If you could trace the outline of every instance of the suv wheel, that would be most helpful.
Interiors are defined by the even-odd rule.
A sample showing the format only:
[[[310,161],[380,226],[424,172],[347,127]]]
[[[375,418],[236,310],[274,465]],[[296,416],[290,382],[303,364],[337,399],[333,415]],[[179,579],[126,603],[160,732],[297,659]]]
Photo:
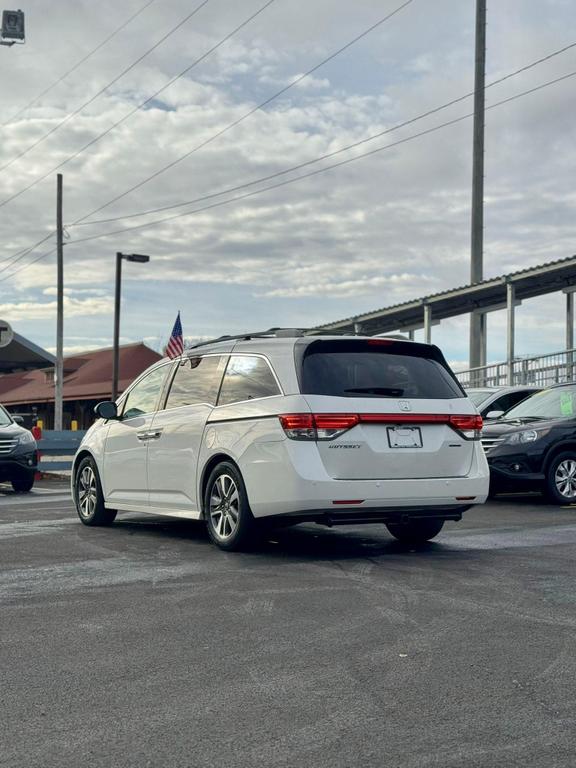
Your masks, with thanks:
[[[573,452],[564,452],[555,457],[549,465],[546,477],[546,489],[548,498],[554,503],[559,504],[572,504],[576,503],[576,454]]]
[[[406,523],[387,523],[386,526],[391,535],[403,543],[423,543],[435,537],[442,529],[444,524],[443,520],[432,519],[428,520],[413,520]]]
[[[235,466],[228,462],[222,462],[215,467],[209,477],[205,492],[204,507],[204,513],[210,538],[217,546],[224,550],[231,551],[246,548],[254,534],[255,522],[250,509],[244,483],[241,474]]]
[[[74,489],[74,500],[79,517],[82,523],[88,526],[101,526],[110,525],[116,517],[116,510],[109,510],[104,507],[104,498],[96,466],[92,458],[86,457],[80,463],[75,476]]]
[[[29,492],[32,488],[34,484],[35,476],[35,472],[28,472],[12,479],[11,482],[14,491],[18,493],[25,493]]]

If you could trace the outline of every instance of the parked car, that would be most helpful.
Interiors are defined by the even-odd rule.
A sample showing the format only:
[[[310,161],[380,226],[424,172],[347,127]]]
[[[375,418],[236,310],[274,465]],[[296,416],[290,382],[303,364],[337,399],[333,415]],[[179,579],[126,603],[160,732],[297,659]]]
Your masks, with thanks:
[[[491,473],[491,487],[494,492],[501,490],[542,490],[556,504],[576,503],[576,384],[554,385],[532,396],[505,413],[503,417],[485,426],[482,432],[482,442],[486,452]]]
[[[18,492],[29,492],[33,487],[37,463],[37,444],[31,432],[20,425],[18,417],[13,418],[0,404],[0,482],[10,481],[14,490]]]
[[[288,331],[234,337],[195,346],[175,361],[165,359],[150,368],[136,380],[116,403],[102,402],[95,408],[99,419],[86,434],[73,463],[72,489],[80,520],[86,525],[110,525],[119,511],[134,511],[205,520],[211,540],[223,549],[236,550],[250,542],[257,522],[292,524],[308,521],[329,525],[385,522],[391,534],[402,541],[426,541],[437,535],[446,520],[458,520],[471,505],[484,503],[488,490],[488,466],[479,440],[482,421],[436,346],[390,339],[363,337],[317,337]]]
[[[478,388],[474,387],[470,388],[466,388],[466,394],[476,406],[483,419],[491,418],[498,418],[516,405],[537,392],[541,391],[540,387],[525,385],[518,385],[514,386],[486,387]]]

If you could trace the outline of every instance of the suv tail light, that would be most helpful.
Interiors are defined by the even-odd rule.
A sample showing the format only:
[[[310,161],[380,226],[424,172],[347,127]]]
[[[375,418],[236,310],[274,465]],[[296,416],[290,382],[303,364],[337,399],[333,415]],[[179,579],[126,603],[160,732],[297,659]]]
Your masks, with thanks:
[[[469,440],[479,440],[483,422],[481,415],[417,414],[410,413],[394,414],[371,413],[363,414],[298,413],[280,415],[279,420],[288,438],[296,440],[330,440],[339,436],[360,423],[377,424],[420,424],[435,423],[449,425],[463,437]]]

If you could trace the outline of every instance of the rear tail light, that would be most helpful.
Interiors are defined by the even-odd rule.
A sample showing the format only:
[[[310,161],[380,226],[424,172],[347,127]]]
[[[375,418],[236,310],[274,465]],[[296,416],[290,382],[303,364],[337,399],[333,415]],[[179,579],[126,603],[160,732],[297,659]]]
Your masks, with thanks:
[[[467,439],[480,439],[480,434],[483,424],[483,420],[481,416],[477,414],[472,415],[451,415],[449,418],[450,425],[464,437]]]
[[[312,413],[307,414],[287,414],[279,416],[280,422],[288,438],[296,440],[316,440],[316,432]]]
[[[375,413],[355,414],[329,414],[296,413],[280,415],[279,420],[286,434],[290,439],[299,440],[330,440],[339,436],[360,423],[373,424],[411,424],[415,425],[435,423],[448,425],[466,439],[479,440],[483,423],[481,415],[417,414],[412,413],[390,414]]]
[[[356,414],[285,414],[278,417],[286,434],[290,439],[301,440],[329,440],[334,439],[358,424],[360,417]]]

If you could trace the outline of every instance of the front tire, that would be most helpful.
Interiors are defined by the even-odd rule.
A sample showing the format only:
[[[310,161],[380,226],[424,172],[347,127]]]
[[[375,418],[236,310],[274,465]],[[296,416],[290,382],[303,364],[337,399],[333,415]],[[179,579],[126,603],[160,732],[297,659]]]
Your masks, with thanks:
[[[444,524],[443,520],[432,519],[428,520],[412,520],[406,523],[387,523],[386,526],[391,535],[403,543],[412,544],[417,544],[427,542],[436,536],[442,529]]]
[[[86,457],[80,463],[75,476],[74,489],[74,499],[78,515],[83,524],[89,526],[106,526],[112,524],[116,516],[116,510],[105,509],[103,493],[98,473],[94,460],[90,457]]]
[[[204,501],[204,515],[209,536],[212,542],[222,549],[228,551],[236,551],[244,549],[252,542],[255,530],[255,522],[250,508],[244,483],[241,474],[235,465],[229,462],[221,462],[212,471],[207,482]]]
[[[13,489],[16,493],[26,493],[30,492],[34,484],[35,476],[35,472],[26,472],[28,473],[13,478],[11,482]]]
[[[569,451],[560,454],[553,459],[548,468],[546,475],[546,494],[551,502],[559,505],[576,504],[576,453]]]

